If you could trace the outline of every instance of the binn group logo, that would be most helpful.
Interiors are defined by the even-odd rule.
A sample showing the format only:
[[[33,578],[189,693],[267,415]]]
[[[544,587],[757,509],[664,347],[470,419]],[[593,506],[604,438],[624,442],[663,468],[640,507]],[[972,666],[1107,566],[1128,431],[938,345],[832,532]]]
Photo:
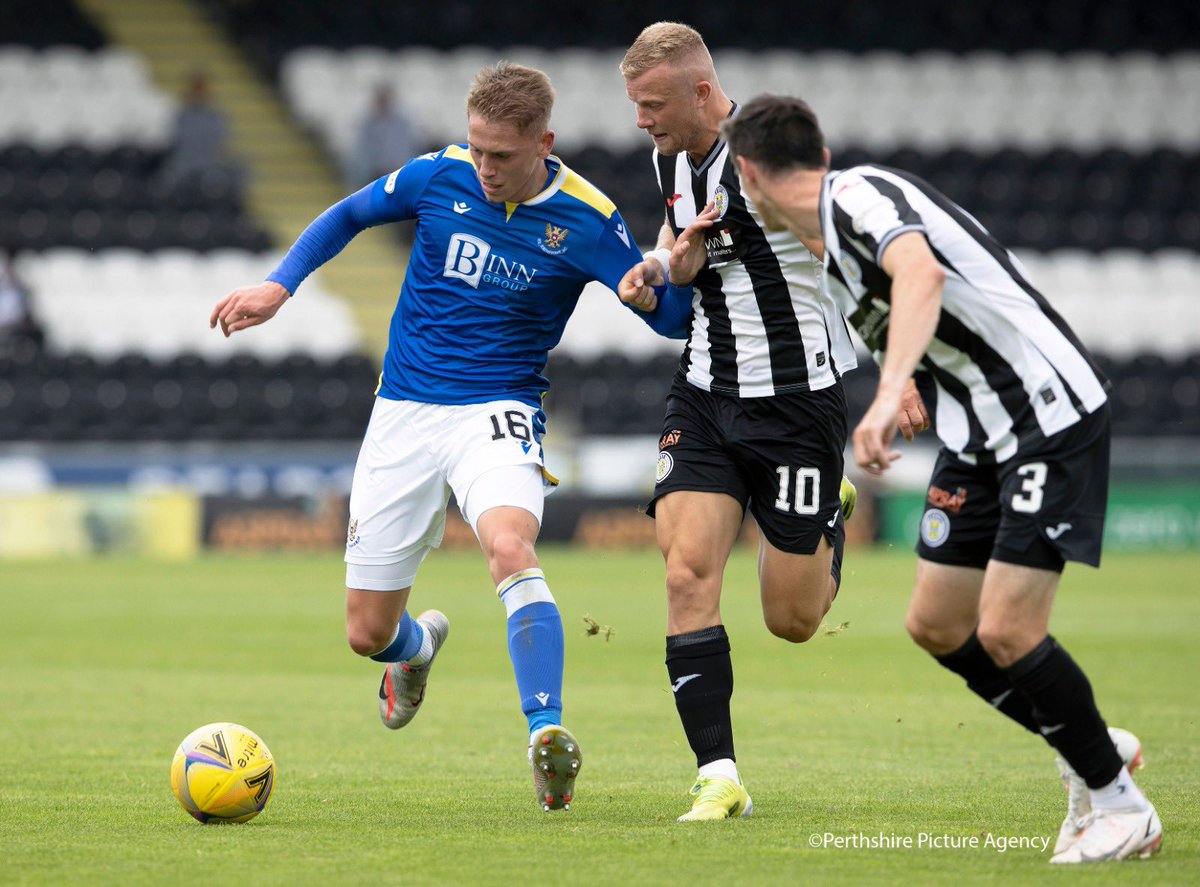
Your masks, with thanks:
[[[491,245],[482,239],[469,234],[455,233],[450,239],[444,265],[444,276],[462,280],[477,290],[482,282],[510,291],[521,292],[528,290],[537,272],[519,261],[507,259],[493,252]]]

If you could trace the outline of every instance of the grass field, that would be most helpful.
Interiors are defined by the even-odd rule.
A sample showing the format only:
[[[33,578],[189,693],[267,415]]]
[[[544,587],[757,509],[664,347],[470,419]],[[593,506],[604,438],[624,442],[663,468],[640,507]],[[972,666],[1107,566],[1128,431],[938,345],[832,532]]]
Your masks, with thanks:
[[[827,624],[848,627],[794,647],[770,637],[760,621],[753,558],[741,552],[729,566],[724,609],[736,670],[734,717],[740,768],[756,804],[751,820],[679,825],[694,767],[672,705],[663,660],[664,607],[657,553],[595,554],[549,549],[542,558],[567,626],[566,721],[581,739],[586,759],[571,812],[546,815],[535,804],[525,754],[525,736],[505,647],[503,613],[476,553],[434,553],[413,595],[417,610],[435,604],[449,614],[453,628],[419,719],[399,734],[382,729],[375,712],[379,666],[357,659],[343,642],[341,565],[337,558],[209,558],[185,566],[120,559],[0,567],[0,883],[144,884],[599,883],[678,884],[843,884],[1200,883],[1197,705],[1200,558],[1193,555],[1110,556],[1101,572],[1069,568],[1056,610],[1053,631],[1089,672],[1108,722],[1132,729],[1144,740],[1148,765],[1138,777],[1166,823],[1165,851],[1155,860],[1059,872],[1037,849],[997,850],[995,840],[1054,836],[1066,807],[1049,749],[994,713],[912,645],[901,626],[914,566],[912,554],[850,552],[845,583]],[[168,766],[179,739],[197,726],[222,719],[245,723],[267,740],[280,766],[274,797],[263,815],[245,826],[201,826],[176,806],[168,785]],[[848,849],[810,846],[811,835],[859,835],[992,840],[978,848]],[[615,630],[610,640],[584,636],[584,614]]]

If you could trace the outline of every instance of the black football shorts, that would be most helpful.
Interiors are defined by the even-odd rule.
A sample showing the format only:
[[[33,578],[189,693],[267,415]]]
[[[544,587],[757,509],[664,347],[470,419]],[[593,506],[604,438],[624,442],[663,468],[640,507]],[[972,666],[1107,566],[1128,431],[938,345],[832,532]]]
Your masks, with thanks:
[[[739,398],[707,392],[677,377],[668,396],[657,464],[655,493],[646,511],[653,517],[658,499],[674,491],[724,492],[737,500],[745,511],[748,505],[766,540],[782,551],[799,554],[814,554],[823,536],[833,545],[844,532],[840,506],[840,488],[844,467],[844,449],[847,430],[846,407],[841,383],[816,391],[756,398]]]
[[[970,465],[945,448],[940,453],[931,478],[916,551],[921,558],[943,564],[984,568],[990,559],[1060,572],[1067,560],[1099,567],[1107,501],[1110,447],[1109,409],[1107,404],[1061,432],[1022,447],[1015,456],[1000,464]]]

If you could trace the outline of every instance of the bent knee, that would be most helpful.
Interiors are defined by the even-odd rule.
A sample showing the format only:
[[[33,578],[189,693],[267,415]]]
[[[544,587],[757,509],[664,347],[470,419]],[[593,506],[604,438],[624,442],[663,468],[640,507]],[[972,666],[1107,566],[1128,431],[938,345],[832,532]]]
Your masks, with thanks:
[[[945,655],[961,648],[970,637],[975,628],[974,624],[958,624],[936,623],[924,620],[910,612],[906,617],[905,628],[908,634],[917,645],[932,655],[938,656]]]
[[[395,626],[382,630],[373,626],[355,626],[347,625],[347,640],[350,647],[357,655],[366,657],[383,650],[390,642],[395,631]]]
[[[803,643],[811,639],[816,633],[819,628],[824,614],[808,613],[792,613],[784,615],[766,615],[764,620],[769,631],[775,636],[792,643]]]
[[[1001,668],[1008,667],[1023,657],[1036,647],[1046,635],[1043,631],[1039,631],[1036,627],[1025,629],[1021,626],[1013,626],[981,622],[977,631],[979,642],[992,660]]]
[[[529,569],[537,565],[536,555],[533,545],[518,533],[504,533],[496,536],[487,555],[492,574],[502,579],[522,570]]]

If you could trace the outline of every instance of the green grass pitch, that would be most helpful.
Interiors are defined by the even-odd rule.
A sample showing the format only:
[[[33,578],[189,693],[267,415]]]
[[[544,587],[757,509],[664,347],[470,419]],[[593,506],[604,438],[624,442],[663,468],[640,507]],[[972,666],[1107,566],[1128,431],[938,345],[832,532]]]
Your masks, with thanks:
[[[543,562],[567,629],[566,722],[580,738],[586,756],[572,811],[547,815],[535,804],[499,605],[478,553],[436,553],[427,561],[413,597],[414,610],[438,605],[453,625],[419,719],[398,734],[381,727],[375,707],[380,666],[355,658],[343,640],[341,562],[331,557],[213,557],[182,565],[120,559],[0,566],[0,884],[354,884],[527,883],[744,884],[1200,883],[1200,815],[1197,810],[1200,597],[1197,555],[1109,556],[1102,571],[1068,568],[1051,628],[1090,674],[1106,719],[1140,734],[1148,762],[1137,778],[1158,806],[1166,831],[1163,854],[1151,861],[1058,872],[1037,849],[997,850],[996,838],[1053,838],[1066,807],[1048,748],[988,709],[912,644],[901,627],[915,562],[908,552],[849,552],[844,588],[821,634],[795,647],[770,637],[761,623],[752,554],[739,551],[728,568],[723,613],[732,641],[736,681],[734,719],[740,768],[756,804],[752,819],[677,825],[694,771],[662,666],[665,609],[658,553],[597,553],[547,548]],[[168,766],[178,742],[196,726],[223,719],[243,723],[263,736],[279,762],[275,795],[264,813],[244,826],[201,826],[179,809],[168,788]],[[813,849],[811,836],[823,834],[980,840],[977,848]],[[585,637],[584,615],[615,632]]]

